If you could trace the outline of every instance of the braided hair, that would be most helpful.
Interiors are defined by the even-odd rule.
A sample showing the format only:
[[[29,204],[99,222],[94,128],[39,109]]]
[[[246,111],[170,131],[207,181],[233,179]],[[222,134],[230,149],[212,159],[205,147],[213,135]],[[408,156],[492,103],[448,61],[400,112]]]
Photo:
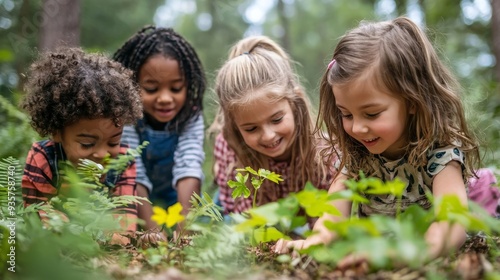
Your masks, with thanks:
[[[160,54],[168,58],[175,59],[179,63],[181,71],[185,79],[187,90],[187,97],[185,105],[175,118],[168,125],[168,129],[182,131],[187,122],[192,116],[196,116],[200,114],[202,110],[202,102],[203,96],[206,86],[206,80],[203,68],[200,59],[192,46],[180,35],[170,28],[165,28],[148,25],[143,28],[126,41],[122,47],[113,54],[113,59],[117,61],[134,72],[134,80],[138,82],[138,74],[140,69],[147,59],[156,54]]]

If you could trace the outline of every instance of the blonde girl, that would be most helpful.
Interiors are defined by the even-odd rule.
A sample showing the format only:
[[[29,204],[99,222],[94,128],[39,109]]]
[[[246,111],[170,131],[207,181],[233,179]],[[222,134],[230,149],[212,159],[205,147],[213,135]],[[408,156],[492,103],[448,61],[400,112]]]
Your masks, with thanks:
[[[221,203],[226,213],[247,211],[252,205],[253,196],[232,200],[232,189],[228,187],[227,180],[234,180],[235,169],[249,166],[255,169],[264,168],[282,175],[285,180],[278,185],[267,183],[258,191],[257,204],[261,205],[285,197],[290,193],[303,189],[307,181],[311,181],[316,187],[327,189],[334,174],[333,166],[319,156],[320,132],[314,133],[314,120],[312,116],[310,102],[292,66],[292,62],[288,55],[277,43],[265,36],[252,36],[237,42],[230,51],[229,58],[218,72],[215,88],[219,104],[219,117],[212,128],[219,126],[221,132],[216,138],[214,157],[215,157],[215,182],[219,186]]]

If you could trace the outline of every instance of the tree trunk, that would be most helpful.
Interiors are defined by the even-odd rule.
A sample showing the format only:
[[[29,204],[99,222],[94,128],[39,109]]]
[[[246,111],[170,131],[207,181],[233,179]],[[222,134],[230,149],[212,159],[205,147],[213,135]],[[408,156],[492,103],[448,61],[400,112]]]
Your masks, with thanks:
[[[495,74],[496,82],[500,84],[500,27],[500,0],[491,0],[492,12],[491,24],[492,38],[492,50],[496,59],[496,62],[494,70]]]
[[[283,30],[283,35],[281,38],[281,46],[289,53],[291,53],[290,35],[290,32],[289,21],[285,11],[285,5],[286,5],[283,0],[278,0],[277,6],[277,10],[278,14]]]
[[[43,0],[42,9],[42,22],[40,25],[40,34],[39,47],[40,51],[51,51],[55,49],[59,46],[68,46],[70,47],[79,46],[80,42],[80,0]]]

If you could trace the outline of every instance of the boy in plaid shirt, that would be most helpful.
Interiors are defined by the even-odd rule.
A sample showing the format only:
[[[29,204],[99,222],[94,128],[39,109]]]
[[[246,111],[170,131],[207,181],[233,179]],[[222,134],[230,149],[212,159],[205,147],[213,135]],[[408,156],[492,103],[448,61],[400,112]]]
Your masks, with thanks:
[[[59,164],[64,161],[70,162],[73,166],[77,166],[80,159],[88,159],[101,164],[108,154],[113,158],[126,153],[126,146],[120,144],[123,125],[133,123],[142,116],[142,107],[138,90],[131,79],[131,73],[119,64],[97,54],[87,54],[76,48],[67,48],[42,55],[30,68],[31,72],[26,85],[27,94],[21,107],[30,114],[32,127],[43,137],[49,136],[50,140],[35,142],[28,154],[22,181],[22,193],[25,206],[35,203],[44,202],[55,196],[64,193],[71,187],[60,183]],[[136,179],[135,162],[130,162],[126,170],[120,174],[110,171],[101,182],[110,187],[110,196],[136,195]],[[124,221],[129,222],[127,229],[134,231],[136,227],[135,220],[137,216],[136,205],[132,204],[119,209],[119,215],[123,215]],[[115,234],[112,241],[116,243],[128,242],[124,238]]]

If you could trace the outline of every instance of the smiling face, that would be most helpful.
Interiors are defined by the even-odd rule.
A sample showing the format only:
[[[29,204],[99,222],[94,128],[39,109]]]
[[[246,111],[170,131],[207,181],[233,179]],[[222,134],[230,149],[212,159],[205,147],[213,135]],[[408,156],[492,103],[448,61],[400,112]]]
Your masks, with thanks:
[[[138,81],[141,88],[141,93],[145,114],[154,129],[163,129],[164,125],[173,119],[181,110],[186,102],[187,92],[187,88],[177,60],[164,57],[163,55],[155,55],[147,59],[138,72]]]
[[[95,162],[102,164],[103,159],[108,153],[113,158],[118,156],[120,148],[120,143],[123,127],[116,127],[114,122],[110,119],[99,118],[90,120],[81,120],[71,125],[67,126],[60,132],[52,136],[55,142],[61,143],[68,160],[77,167],[80,159],[89,159]]]
[[[270,102],[269,98],[254,98],[250,103],[237,107],[233,112],[234,121],[245,142],[249,147],[258,152],[277,161],[282,161],[289,160],[291,156],[291,146],[293,142],[293,137],[295,129],[294,117],[290,106],[287,100],[283,99],[276,102]]]
[[[363,75],[363,76],[345,85],[332,87],[337,107],[341,110],[343,127],[347,134],[362,144],[373,154],[380,154],[389,159],[396,159],[401,157],[408,142],[405,136],[408,115],[415,112],[408,112],[403,100],[397,98],[386,90],[380,90],[371,75]]]

